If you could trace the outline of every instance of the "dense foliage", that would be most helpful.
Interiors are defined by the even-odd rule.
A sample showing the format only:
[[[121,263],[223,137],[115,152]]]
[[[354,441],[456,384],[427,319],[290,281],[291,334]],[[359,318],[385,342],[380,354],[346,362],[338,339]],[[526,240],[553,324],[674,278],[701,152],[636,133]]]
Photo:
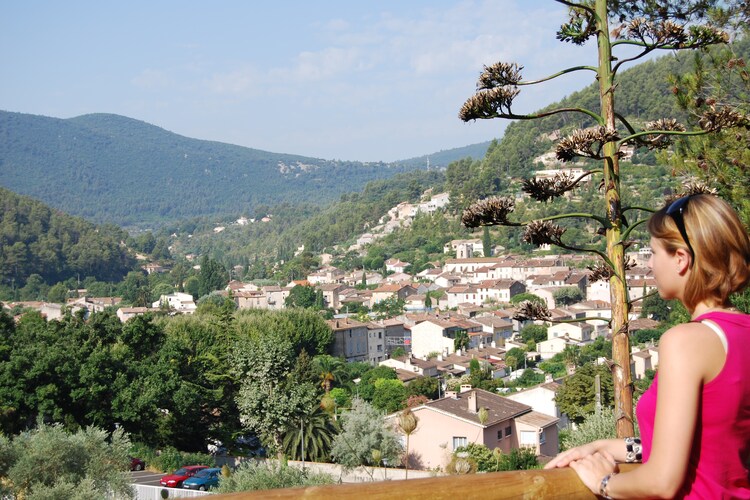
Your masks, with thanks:
[[[96,500],[116,494],[117,498],[135,498],[128,473],[130,462],[128,455],[131,443],[121,430],[110,433],[91,427],[79,430],[73,433],[66,431],[62,426],[39,423],[36,428],[10,439],[0,434],[0,495],[4,498],[24,498],[28,500],[57,499]]]
[[[134,264],[135,260],[120,243],[128,237],[125,232],[112,225],[96,226],[79,218],[68,216],[26,196],[20,196],[0,187],[0,288],[22,288],[30,276],[36,275],[44,282],[51,284],[77,276],[84,277],[91,276],[102,281],[120,281]]]

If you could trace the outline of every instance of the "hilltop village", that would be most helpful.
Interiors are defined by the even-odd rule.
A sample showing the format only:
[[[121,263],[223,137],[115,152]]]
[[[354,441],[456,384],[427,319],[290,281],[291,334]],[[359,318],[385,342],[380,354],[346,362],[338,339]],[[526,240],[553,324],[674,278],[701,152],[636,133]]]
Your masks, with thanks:
[[[558,432],[569,425],[568,417],[557,407],[555,396],[561,382],[534,366],[564,352],[584,347],[609,336],[610,294],[608,281],[591,281],[584,255],[543,253],[537,256],[511,255],[496,247],[485,257],[482,239],[451,240],[443,249],[447,258],[416,274],[409,274],[410,263],[395,259],[385,261],[383,273],[360,269],[348,272],[331,265],[332,254],[317,255],[323,266],[301,279],[278,285],[261,285],[231,279],[220,293],[233,301],[237,309],[260,309],[279,310],[289,307],[289,297],[303,289],[316,295],[320,308],[333,312],[327,322],[333,334],[332,355],[348,362],[362,362],[394,369],[398,380],[405,385],[425,376],[439,380],[439,397],[412,409],[421,421],[420,431],[413,436],[414,450],[421,458],[419,468],[444,468],[445,446],[454,450],[473,442],[506,452],[521,447],[532,448],[538,456],[552,456],[559,451]],[[178,292],[162,296],[149,307],[125,307],[114,297],[93,298],[80,291],[80,298],[68,299],[67,309],[97,312],[114,305],[121,322],[154,311],[174,315],[194,313],[197,307],[192,295]],[[347,250],[361,251],[374,241],[400,227],[407,227],[418,214],[442,210],[449,202],[447,193],[426,193],[421,204],[402,203],[392,208],[376,227],[358,237]],[[655,282],[646,264],[651,253],[648,247],[626,255],[631,264],[627,272],[629,296],[633,302],[630,330],[653,329],[658,322],[642,317],[639,298],[655,289]],[[513,382],[523,376],[528,363],[543,378],[544,383],[522,390],[494,393],[465,384],[449,387],[447,381],[469,376],[478,365],[491,378]],[[542,301],[550,313],[550,322],[535,322],[546,329],[546,337],[530,345],[520,337],[523,329],[534,322],[518,318],[516,308],[520,300]],[[634,349],[632,366],[634,379],[643,378],[658,362],[658,350],[652,346]],[[26,307],[37,308],[50,319],[62,316],[63,308],[57,304],[25,303]],[[166,268],[150,263],[142,266],[146,273],[166,272]],[[489,411],[489,417],[480,418],[480,408]],[[576,371],[574,363],[567,366],[569,375]],[[478,439],[472,437],[477,428],[483,429]],[[236,224],[255,223],[241,218]]]

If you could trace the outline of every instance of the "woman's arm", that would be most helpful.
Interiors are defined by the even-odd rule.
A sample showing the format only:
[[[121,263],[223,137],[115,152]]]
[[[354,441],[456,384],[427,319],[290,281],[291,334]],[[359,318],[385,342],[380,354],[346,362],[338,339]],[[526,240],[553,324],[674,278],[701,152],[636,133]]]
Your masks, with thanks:
[[[725,354],[718,338],[706,326],[694,323],[681,325],[671,329],[661,337],[659,348],[659,380],[654,438],[648,462],[631,472],[611,476],[606,493],[613,498],[673,498],[684,483],[699,411],[700,397],[703,383],[713,378],[723,366]],[[571,464],[586,485],[597,494],[603,477],[614,471],[616,467],[604,453],[598,452]]]
[[[605,452],[612,456],[618,462],[626,462],[626,445],[623,439],[606,439],[604,440],[599,440],[577,447],[562,452],[545,465],[545,469],[564,467],[568,466],[573,462],[584,458],[598,452]]]

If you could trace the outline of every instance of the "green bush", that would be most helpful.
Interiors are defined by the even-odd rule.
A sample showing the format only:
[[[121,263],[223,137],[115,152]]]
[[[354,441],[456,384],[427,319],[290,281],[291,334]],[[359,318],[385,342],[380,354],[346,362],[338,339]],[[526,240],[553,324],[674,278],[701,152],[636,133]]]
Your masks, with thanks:
[[[103,498],[112,493],[118,498],[132,498],[134,493],[129,481],[127,456],[130,445],[128,438],[122,431],[109,432],[91,427],[70,434],[60,425],[48,425],[40,423],[37,428],[14,437],[10,440],[0,438],[0,462],[3,469],[0,490],[1,497],[54,500],[72,499],[83,500]]]
[[[334,483],[334,478],[328,474],[310,472],[310,469],[304,471],[298,468],[271,461],[257,462],[252,459],[241,463],[237,469],[228,477],[221,476],[217,493],[225,493],[305,486],[321,485]]]
[[[471,466],[470,472],[484,472],[507,471],[535,469],[540,467],[534,449],[528,448],[512,449],[508,454],[504,453],[498,448],[491,450],[485,445],[474,443],[470,443],[466,446],[457,448],[447,469],[448,473],[456,473],[455,467],[455,463],[460,459],[459,454],[465,454],[464,459],[468,461]]]
[[[199,453],[187,453],[181,452],[173,447],[167,447],[157,454],[155,450],[141,443],[136,443],[131,448],[131,455],[140,458],[146,462],[147,467],[166,473],[174,471],[185,465],[206,465],[210,467],[215,467],[215,458],[209,454]]]
[[[612,439],[617,437],[614,416],[614,409],[607,407],[603,407],[599,414],[593,413],[586,416],[583,422],[574,430],[569,430],[560,433],[560,445],[561,451],[586,444],[599,439]],[[639,436],[639,429],[635,421],[635,434]]]

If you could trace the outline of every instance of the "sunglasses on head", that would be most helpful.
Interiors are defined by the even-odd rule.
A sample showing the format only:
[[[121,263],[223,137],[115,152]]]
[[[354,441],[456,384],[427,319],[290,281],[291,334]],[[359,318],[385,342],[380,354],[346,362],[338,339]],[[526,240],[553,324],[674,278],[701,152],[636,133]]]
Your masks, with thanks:
[[[670,216],[674,221],[691,255],[690,267],[692,267],[695,259],[695,254],[688,237],[686,230],[683,216],[685,208],[690,200],[690,196],[685,196],[676,200],[670,204],[665,213]]]

